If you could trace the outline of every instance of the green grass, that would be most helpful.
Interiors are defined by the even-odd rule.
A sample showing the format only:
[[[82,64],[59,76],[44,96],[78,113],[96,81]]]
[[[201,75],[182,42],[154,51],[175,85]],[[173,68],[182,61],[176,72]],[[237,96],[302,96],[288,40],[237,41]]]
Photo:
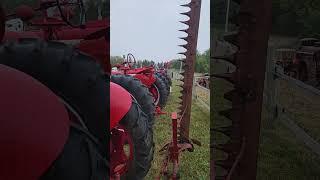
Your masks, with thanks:
[[[210,144],[209,129],[209,112],[199,104],[197,102],[193,102],[192,107],[191,122],[190,133],[190,137],[199,140],[202,144],[201,148],[195,145],[195,152],[183,152],[181,157],[180,164],[180,171],[181,179],[189,179],[202,180],[209,179],[210,166],[209,161],[210,155],[209,142]],[[169,141],[171,140],[171,120],[170,116],[166,115],[162,115],[156,119],[154,130],[155,152],[153,163],[148,175],[147,175],[146,179],[155,179],[159,175],[162,163],[164,156],[160,155],[158,151]],[[179,82],[173,81],[173,91],[170,96],[164,111],[169,113],[177,111],[179,100],[178,98],[180,94],[179,91],[180,88],[175,85]]]
[[[280,80],[279,97],[280,95],[279,101],[280,105],[284,107],[288,113],[286,114],[291,114],[293,120],[311,136],[320,143],[320,130],[319,132],[320,126],[320,96],[310,94],[305,92],[307,91],[290,85],[286,82]]]
[[[305,147],[305,145],[297,140],[294,134],[288,130],[285,126],[278,121],[273,124],[273,128],[266,128],[264,127],[266,120],[264,117],[265,113],[264,111],[263,116],[262,125],[260,139],[260,145],[258,162],[257,179],[261,180],[311,180],[320,179],[320,158],[315,154]]]

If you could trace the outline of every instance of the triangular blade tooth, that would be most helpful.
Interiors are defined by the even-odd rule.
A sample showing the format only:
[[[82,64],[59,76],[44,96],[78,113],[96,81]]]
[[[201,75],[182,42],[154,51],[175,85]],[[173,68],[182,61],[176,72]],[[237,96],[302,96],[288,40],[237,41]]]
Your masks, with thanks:
[[[226,33],[224,36],[224,40],[227,42],[229,42],[229,43],[234,45],[238,47],[239,47],[238,37],[238,33],[237,31],[233,31],[233,32]]]
[[[177,53],[177,54],[186,56],[186,52],[179,52],[181,53]]]
[[[234,153],[236,154],[239,150],[241,145],[241,142],[240,141],[230,140],[227,144],[211,145],[211,147],[215,149],[220,150],[229,154]]]
[[[219,166],[225,169],[230,169],[233,165],[235,161],[236,157],[236,155],[230,154],[229,154],[227,158],[223,160],[219,160],[215,161],[215,165]]]
[[[232,126],[222,126],[224,127],[213,128],[209,131],[212,131],[222,133],[228,136],[231,136],[232,130]]]
[[[179,6],[185,7],[189,7],[190,8],[191,3],[186,4],[181,5]]]
[[[217,59],[218,59],[226,61],[234,65],[236,65],[236,55],[234,54],[232,54],[228,56],[215,56],[212,58]]]
[[[237,91],[235,89],[233,90],[232,90],[224,94],[224,98],[230,101],[232,101],[234,96],[235,96]]]
[[[180,110],[180,112],[183,112],[184,108],[182,105],[179,107],[178,106],[178,110]]]
[[[188,33],[188,29],[180,29],[182,30],[178,30],[178,31],[186,33]]]
[[[229,119],[231,119],[231,116],[233,109],[229,109],[221,111],[217,112],[220,113],[218,114],[225,117]]]
[[[181,39],[185,41],[187,41],[187,37],[179,37],[179,39]]]
[[[190,17],[190,12],[192,11],[187,11],[189,12],[183,12],[179,14],[184,15],[185,15],[189,17]]]
[[[213,77],[225,79],[227,81],[234,84],[235,82],[235,73],[224,73],[222,74],[212,74],[211,76]]]
[[[188,34],[189,34],[189,29],[179,29],[178,31]]]
[[[191,21],[187,20],[189,21],[179,21],[179,22],[184,24],[188,26],[189,26],[189,22]]]
[[[187,44],[183,44],[185,45],[177,45],[180,47],[187,49]]]
[[[184,87],[183,84],[178,85],[179,87],[183,88]],[[183,81],[182,79],[181,81]]]

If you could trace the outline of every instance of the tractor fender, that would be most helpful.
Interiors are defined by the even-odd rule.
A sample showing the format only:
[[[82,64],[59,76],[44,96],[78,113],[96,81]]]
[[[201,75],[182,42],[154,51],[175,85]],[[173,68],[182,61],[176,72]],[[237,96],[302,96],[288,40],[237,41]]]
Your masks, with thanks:
[[[1,116],[0,135],[0,179],[9,179],[14,180],[19,179],[30,180],[39,179],[52,164],[63,150],[64,146],[67,141],[69,134],[70,122],[67,110],[52,91],[38,81],[26,74],[22,72],[4,65],[0,65],[0,84],[4,85],[0,89],[0,112]]]
[[[154,75],[155,74],[144,75],[146,74],[128,74],[136,78],[137,79],[138,79],[145,85],[149,88],[155,83],[156,79]]]
[[[124,116],[127,114],[131,107],[132,103],[132,99],[130,93],[128,92],[123,88],[120,85],[110,82],[110,130],[116,127]]]

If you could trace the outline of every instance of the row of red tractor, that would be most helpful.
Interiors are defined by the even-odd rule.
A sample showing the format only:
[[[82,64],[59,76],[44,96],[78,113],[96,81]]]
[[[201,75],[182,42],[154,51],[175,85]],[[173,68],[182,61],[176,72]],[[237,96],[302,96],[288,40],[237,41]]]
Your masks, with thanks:
[[[166,103],[170,92],[171,80],[167,73],[167,67],[157,68],[151,67],[134,68],[134,58],[130,53],[126,61],[116,66],[116,70],[111,71],[109,54],[110,38],[109,17],[96,20],[86,20],[84,4],[83,0],[39,0],[38,7],[32,8],[21,4],[14,12],[0,8],[0,84],[8,84],[1,87],[0,96],[1,100],[0,111],[2,122],[1,129],[1,142],[16,142],[12,143],[0,143],[0,179],[23,179],[27,180],[38,179],[45,180],[58,179],[62,180],[69,179],[85,180],[90,179],[104,179],[108,177],[112,179],[144,179],[150,168],[154,153],[153,126],[155,115],[163,113],[162,109]],[[23,32],[5,31],[5,22],[13,18],[20,18],[27,27]],[[79,16],[74,16],[75,7],[80,12]],[[75,24],[74,18],[80,17],[81,21]],[[78,42],[71,45],[65,41]]]

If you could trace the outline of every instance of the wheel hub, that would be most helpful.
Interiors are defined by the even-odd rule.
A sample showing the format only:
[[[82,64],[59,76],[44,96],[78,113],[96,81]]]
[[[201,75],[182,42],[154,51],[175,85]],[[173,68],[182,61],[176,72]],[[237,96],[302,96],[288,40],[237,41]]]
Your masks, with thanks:
[[[128,170],[130,165],[133,160],[133,143],[131,138],[127,130],[121,125],[119,125],[111,131],[110,151],[111,157],[110,161],[111,163],[111,177],[117,177],[122,175]]]

